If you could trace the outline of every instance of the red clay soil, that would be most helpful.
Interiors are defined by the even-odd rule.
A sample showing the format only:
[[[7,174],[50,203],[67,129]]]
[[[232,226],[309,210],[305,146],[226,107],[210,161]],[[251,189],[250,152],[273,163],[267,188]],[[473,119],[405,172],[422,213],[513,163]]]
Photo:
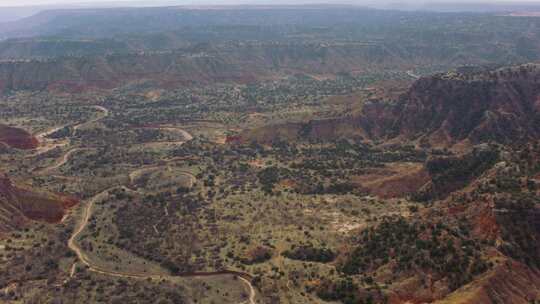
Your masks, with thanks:
[[[473,234],[485,239],[496,240],[500,233],[500,228],[497,222],[495,215],[492,210],[486,208],[482,208],[478,213],[474,219],[474,225],[475,223]]]
[[[42,221],[50,223],[57,223],[61,221],[67,209],[68,209],[74,206],[79,202],[76,199],[61,195],[54,195],[50,197],[41,196],[34,193],[23,193],[21,197],[27,197],[33,200],[33,203],[24,204],[21,209],[25,216],[32,220],[38,221]]]
[[[9,178],[0,173],[0,214],[4,218],[9,220],[0,224],[0,231],[8,231],[21,228],[26,223],[30,220],[52,223],[60,222],[68,209],[74,206],[78,203],[77,199],[65,195],[36,191],[14,185]]]
[[[485,253],[487,257],[502,259],[505,260],[480,276],[470,283],[451,293],[444,281],[433,281],[429,274],[424,274],[423,278],[415,277],[405,281],[390,292],[388,300],[389,304],[407,303],[412,304],[428,303],[445,304],[481,304],[512,303],[527,304],[532,299],[540,299],[540,271],[517,261],[506,258],[494,249]],[[463,210],[459,208],[452,209],[453,214],[464,213],[470,214],[474,227],[473,234],[482,239],[495,239],[500,233],[500,229],[491,210],[485,202],[479,202],[480,206],[471,207]]]
[[[493,198],[489,197],[487,198],[482,198],[469,205],[465,204],[458,204],[449,206],[447,212],[450,217],[457,218],[462,215],[466,215],[473,224],[473,235],[480,239],[491,240],[495,240],[499,237],[501,228],[498,223],[495,215]]]
[[[227,136],[225,142],[228,144],[237,144],[242,143],[242,137],[240,136]]]
[[[278,183],[283,187],[290,188],[294,188],[298,186],[296,182],[292,179],[285,179],[283,180],[282,180]]]
[[[4,143],[13,148],[24,150],[28,150],[37,148],[39,144],[38,140],[33,136],[29,133],[22,129],[11,127],[4,125],[0,124],[0,142]]]
[[[524,304],[533,303],[530,301],[540,298],[540,272],[530,268],[519,262],[509,260],[496,266],[477,280],[457,290],[445,299],[434,303],[441,304],[474,304],[479,303],[484,304],[507,303],[515,303]]]
[[[427,274],[422,278],[418,276],[412,278],[404,282],[396,289],[389,293],[387,303],[392,304],[414,304],[433,303],[438,298],[443,298],[448,291],[446,287],[437,283],[437,281],[433,281],[431,275]]]

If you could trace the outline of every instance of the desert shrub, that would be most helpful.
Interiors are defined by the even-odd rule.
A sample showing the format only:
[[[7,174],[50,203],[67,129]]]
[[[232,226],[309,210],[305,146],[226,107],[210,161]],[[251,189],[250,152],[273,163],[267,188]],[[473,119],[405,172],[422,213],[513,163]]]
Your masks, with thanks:
[[[269,248],[264,246],[257,246],[250,249],[246,252],[244,257],[241,258],[242,263],[250,265],[264,262],[272,258],[272,249]]]
[[[333,261],[335,258],[335,253],[331,249],[325,248],[318,248],[311,245],[300,245],[302,246],[295,247],[282,253],[282,255],[290,259],[316,262],[327,263]]]

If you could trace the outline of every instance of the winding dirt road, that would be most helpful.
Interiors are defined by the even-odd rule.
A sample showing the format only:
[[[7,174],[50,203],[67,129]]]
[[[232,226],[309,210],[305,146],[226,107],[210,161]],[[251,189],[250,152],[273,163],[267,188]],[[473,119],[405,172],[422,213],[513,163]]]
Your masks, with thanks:
[[[136,192],[124,186],[116,186],[105,190],[97,194],[88,200],[84,209],[83,210],[83,214],[68,242],[68,247],[75,252],[80,262],[87,266],[90,271],[101,274],[116,277],[136,279],[154,279],[158,280],[179,277],[206,277],[210,276],[235,275],[245,284],[249,292],[249,299],[243,303],[255,304],[256,291],[251,282],[245,277],[250,277],[249,275],[233,271],[209,272],[194,273],[175,275],[152,275],[133,273],[113,271],[94,265],[77,242],[77,239],[87,226],[92,215],[92,210],[95,203],[108,195],[111,190],[118,189],[123,189],[129,192]],[[75,273],[75,265],[74,263],[70,271],[70,276],[73,277]]]
[[[68,145],[68,140],[53,140],[46,138],[50,135],[68,126],[69,125],[62,126],[56,127],[40,133],[35,136],[39,143],[39,147],[34,150],[36,152],[27,157],[35,157],[45,153],[54,149],[58,147],[62,147]]]
[[[90,271],[101,274],[116,277],[136,279],[154,279],[158,280],[179,277],[206,277],[211,276],[234,275],[238,277],[246,286],[249,292],[249,299],[241,303],[255,304],[256,291],[250,280],[251,276],[247,274],[233,271],[208,272],[180,274],[175,276],[171,275],[152,275],[144,274],[113,271],[98,266],[92,263],[92,262],[77,242],[77,240],[88,224],[92,215],[92,210],[95,203],[104,198],[112,191],[116,189],[123,189],[129,192],[137,192],[124,186],[117,186],[106,189],[87,200],[83,210],[82,216],[76,225],[76,227],[68,241],[68,246],[77,256],[79,261],[86,266]],[[58,168],[67,162],[72,154],[85,149],[79,148],[74,148],[66,153],[59,162],[45,169],[48,171]],[[95,120],[80,124],[76,127],[89,123],[98,121],[109,115],[109,111],[103,107],[95,106],[95,108],[99,109],[106,114]],[[182,133],[187,142],[194,137],[186,131],[179,128],[171,128],[167,127],[167,129],[173,129]],[[76,271],[76,267],[73,263],[70,273],[70,277],[74,276]]]
[[[240,277],[238,278],[242,281],[248,286],[250,295],[248,301],[242,303],[256,304],[255,303],[255,298],[256,292],[251,282],[248,280],[242,277]]]
[[[413,72],[414,71],[409,70],[405,72],[407,73],[406,74],[412,78],[416,79],[420,79],[422,77],[418,75]]]
[[[193,136],[188,132],[183,129],[177,127],[163,126],[164,127],[159,127],[156,129],[171,131],[179,132],[183,136],[184,140],[184,142],[191,141],[193,138]]]
[[[85,150],[88,150],[88,148],[75,148],[70,150],[63,155],[60,160],[48,167],[42,168],[39,172],[40,174],[44,174],[59,168],[68,162],[71,156],[72,155],[77,152]]]
[[[82,126],[97,122],[109,116],[110,114],[109,110],[103,106],[95,105],[91,107],[103,113],[102,115],[97,117],[93,119],[91,119],[83,123],[78,124],[74,126],[74,130],[78,130]]]
[[[56,148],[65,146],[69,144],[69,140],[59,140],[51,139],[47,138],[47,137],[64,128],[72,126],[74,130],[78,130],[82,126],[99,121],[105,118],[110,114],[109,110],[102,106],[96,105],[90,106],[104,114],[97,117],[81,123],[73,125],[74,124],[69,124],[56,127],[40,133],[35,136],[38,141],[41,145],[34,151],[36,152],[32,154],[28,157],[35,157],[45,153],[52,150]]]
[[[76,240],[85,229],[91,217],[92,213],[92,209],[95,203],[104,197],[106,197],[110,191],[115,190],[113,189],[121,188],[127,191],[132,191],[125,187],[120,187],[116,186],[105,190],[99,193],[87,201],[85,208],[83,210],[83,214],[77,226],[72,235],[68,241],[68,246],[71,250],[75,252],[80,262],[87,266],[89,270],[94,272],[111,276],[129,278],[142,278],[155,277],[157,278],[161,276],[145,276],[141,275],[117,272],[112,271],[101,268],[92,264],[90,260],[83,250],[78,244]],[[72,270],[73,275],[75,270]]]

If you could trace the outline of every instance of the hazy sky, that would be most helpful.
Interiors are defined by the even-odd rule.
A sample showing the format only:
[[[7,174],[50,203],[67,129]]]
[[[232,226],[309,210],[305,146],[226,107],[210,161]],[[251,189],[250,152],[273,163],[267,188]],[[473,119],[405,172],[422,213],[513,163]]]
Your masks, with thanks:
[[[59,0],[0,0],[0,6],[18,6],[41,5],[52,5],[75,4],[85,3],[86,4],[95,4],[111,2],[133,2],[133,0]],[[527,2],[540,2],[540,0],[503,0],[499,1],[489,0],[415,0],[407,0],[399,1],[391,1],[393,2],[422,2],[426,3],[439,2],[476,2],[474,3],[483,2],[489,2],[487,3],[500,2],[513,3],[520,2],[522,3]],[[208,3],[223,4],[228,2],[237,3],[242,3],[259,2],[270,3],[273,1],[245,0],[207,0],[203,2]],[[147,1],[136,1],[139,2],[143,2],[148,5],[152,5],[152,3],[167,2],[174,3],[172,2],[191,4],[195,4],[203,1],[186,0],[172,1],[153,1],[149,0]],[[342,3],[360,2],[362,1],[346,0],[342,1],[338,0],[327,0],[325,1],[311,1],[311,2]],[[290,0],[291,4],[299,0]],[[305,3],[310,1],[300,1]],[[288,2],[287,0],[282,2]]]
[[[270,4],[274,2],[270,0],[197,0],[0,0],[0,6],[7,7],[45,5],[64,5],[68,4],[75,5],[83,4],[83,6],[95,6],[113,4],[115,6],[119,5],[123,2],[129,5],[150,5],[177,4],[191,5],[202,4],[240,4],[259,3]],[[479,3],[483,2],[488,3],[495,3],[499,2],[508,3],[528,3],[535,2],[540,3],[540,0],[390,0],[384,1],[379,2],[401,2],[408,3],[412,2],[419,3],[434,3],[438,2],[455,3],[466,3],[468,2]],[[293,0],[285,0],[278,3],[351,3],[374,2],[374,0]]]
[[[52,5],[59,4],[57,5],[68,4],[77,4],[83,2],[96,3],[103,2],[101,3],[112,2],[109,0],[95,0],[91,1],[71,0],[0,0],[0,6],[18,6],[41,5]],[[125,0],[120,0],[114,2],[127,1]],[[147,1],[150,2],[152,1]]]

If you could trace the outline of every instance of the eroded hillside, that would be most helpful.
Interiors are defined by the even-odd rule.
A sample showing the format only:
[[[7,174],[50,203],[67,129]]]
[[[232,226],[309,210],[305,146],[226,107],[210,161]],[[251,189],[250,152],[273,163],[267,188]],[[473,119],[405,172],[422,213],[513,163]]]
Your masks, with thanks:
[[[538,65],[531,64],[508,68],[498,69],[487,72],[475,72],[467,74],[452,72],[423,78],[417,81],[397,98],[375,98],[364,104],[359,100],[360,113],[350,117],[327,120],[314,120],[309,122],[269,126],[249,131],[242,136],[245,141],[271,142],[275,140],[301,138],[314,140],[356,136],[369,140],[399,141],[404,142],[410,141],[425,147],[452,147],[461,148],[480,143],[491,141],[506,144],[525,143],[540,137],[540,85],[539,81],[540,69]]]

